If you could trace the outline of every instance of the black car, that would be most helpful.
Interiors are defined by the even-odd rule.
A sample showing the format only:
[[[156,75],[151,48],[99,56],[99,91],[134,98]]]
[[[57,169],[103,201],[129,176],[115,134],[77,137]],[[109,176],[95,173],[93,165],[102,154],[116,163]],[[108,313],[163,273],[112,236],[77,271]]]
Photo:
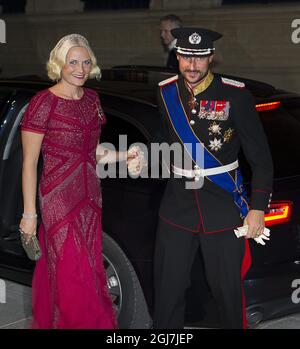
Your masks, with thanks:
[[[233,78],[244,82],[255,96],[258,110],[268,138],[274,160],[275,172],[274,191],[269,213],[266,214],[266,224],[271,228],[271,240],[264,247],[250,240],[253,263],[245,281],[248,321],[251,326],[261,321],[293,312],[300,311],[300,299],[295,298],[295,280],[300,280],[300,162],[298,156],[300,152],[300,96],[276,89],[270,85],[246,79]],[[128,178],[102,178],[104,244],[103,249],[108,285],[117,311],[120,328],[151,328],[151,315],[153,311],[153,291],[152,272],[153,252],[159,205],[166,183],[164,179]],[[27,258],[22,248],[19,237],[18,226],[22,213],[21,176],[22,156],[19,123],[31,97],[38,91],[50,86],[49,82],[33,77],[25,77],[0,81],[0,277],[30,285],[34,263]],[[102,104],[108,120],[101,136],[101,142],[109,142],[118,147],[119,135],[126,134],[128,138],[128,145],[135,142],[149,143],[160,126],[160,117],[156,105],[157,82],[172,76],[167,72],[147,71],[130,67],[121,67],[105,71],[101,82],[93,82],[88,85],[99,92]],[[192,284],[187,293],[186,322],[189,326],[218,326],[217,311],[206,282],[199,252],[195,260],[191,277]],[[250,178],[250,170],[241,152],[240,160],[243,176],[247,184]],[[42,169],[42,158],[38,168]]]

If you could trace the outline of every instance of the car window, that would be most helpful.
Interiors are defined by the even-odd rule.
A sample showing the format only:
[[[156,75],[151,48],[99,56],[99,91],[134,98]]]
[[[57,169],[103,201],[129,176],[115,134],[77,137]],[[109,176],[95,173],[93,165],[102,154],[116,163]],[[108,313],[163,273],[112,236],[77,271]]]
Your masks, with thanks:
[[[8,89],[6,88],[0,87],[0,125],[2,124],[4,116],[3,110],[6,104],[6,102],[8,98],[12,91],[12,89]]]
[[[28,106],[27,102],[19,111],[15,119],[12,127],[11,128],[8,138],[6,142],[4,151],[3,156],[3,160],[7,160],[10,155],[11,152],[14,147],[19,144],[20,140],[19,126],[23,116]]]
[[[132,143],[139,142],[147,145],[147,140],[140,130],[134,125],[128,121],[110,114],[106,113],[107,123],[103,128],[100,139],[101,143],[107,142],[113,144],[118,150],[119,144],[119,135],[127,135],[127,141],[129,147]]]
[[[274,169],[274,178],[279,178],[300,175],[300,163],[299,159],[300,149],[300,98],[294,98],[289,100],[283,101],[277,109],[258,112],[260,116],[267,137],[273,159]],[[251,170],[249,165],[246,161],[242,149],[239,155],[239,162],[245,182],[250,182],[251,178]]]
[[[139,130],[137,125],[133,124],[134,121],[130,120],[127,120],[125,115],[123,115],[125,118],[110,114],[106,112],[107,123],[104,126],[101,132],[100,139],[100,143],[107,147],[111,149],[109,145],[113,145],[115,150],[119,150],[123,151],[128,149],[133,143],[141,143],[147,145],[147,141],[146,138],[140,130]],[[122,178],[124,179],[118,179],[119,184],[124,181],[129,185],[135,186],[140,180],[135,180],[131,179],[126,176],[124,177],[124,168],[117,165],[114,171],[116,171],[110,179],[104,177],[104,181],[102,183],[104,188],[108,184],[109,184],[112,178]],[[105,166],[105,170],[109,170],[107,166]],[[108,143],[110,144],[103,144]]]

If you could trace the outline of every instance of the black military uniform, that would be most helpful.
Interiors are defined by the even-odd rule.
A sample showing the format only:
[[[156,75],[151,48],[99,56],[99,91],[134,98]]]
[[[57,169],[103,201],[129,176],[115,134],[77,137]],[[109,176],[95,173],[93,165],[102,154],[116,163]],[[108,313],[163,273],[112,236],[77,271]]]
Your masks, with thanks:
[[[243,238],[238,239],[232,230],[243,224],[243,217],[231,194],[205,176],[203,188],[186,189],[186,182],[194,180],[183,177],[179,179],[171,177],[168,181],[160,209],[160,220],[156,240],[154,277],[155,281],[155,301],[154,328],[183,328],[185,302],[184,297],[185,290],[189,285],[190,271],[198,247],[200,247],[204,261],[207,279],[214,297],[219,307],[222,326],[226,328],[246,328],[245,307],[245,300],[243,292],[243,280],[251,262],[248,241]],[[169,143],[182,142],[174,125],[162,93],[163,88],[170,84],[175,84],[191,129],[201,139],[209,153],[223,165],[231,164],[236,160],[241,146],[252,169],[251,195],[248,208],[263,211],[267,209],[271,195],[273,169],[271,156],[264,132],[255,108],[253,97],[241,82],[224,78],[209,71],[204,80],[192,90],[182,76],[172,78],[160,83],[158,104],[164,121],[162,136],[160,140]],[[178,38],[177,47],[178,54],[186,54],[191,47],[194,53],[198,47],[201,53],[211,54],[213,42],[221,34],[196,28],[178,28],[172,31],[172,35]],[[193,45],[188,39],[193,35],[202,39],[200,44]],[[238,168],[229,172],[234,182],[238,175]]]

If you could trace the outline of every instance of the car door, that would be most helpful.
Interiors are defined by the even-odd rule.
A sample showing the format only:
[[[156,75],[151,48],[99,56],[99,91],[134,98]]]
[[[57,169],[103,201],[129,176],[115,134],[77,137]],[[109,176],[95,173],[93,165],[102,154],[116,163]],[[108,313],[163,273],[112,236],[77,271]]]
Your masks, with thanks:
[[[294,263],[300,259],[300,198],[300,164],[299,160],[300,148],[300,98],[295,97],[289,98],[275,99],[280,102],[276,108],[259,112],[269,143],[272,155],[274,167],[274,180],[272,200],[270,204],[270,208],[274,213],[273,217],[266,221],[266,225],[269,225],[271,232],[272,243],[266,244],[266,248],[252,248],[256,266],[265,264],[280,263]],[[286,219],[281,219],[279,214],[277,218],[274,212],[284,208],[284,206],[289,207],[290,211]]]
[[[252,259],[252,266],[246,277],[246,290],[248,305],[265,303],[272,304],[269,308],[273,315],[284,309],[290,310],[295,306],[290,299],[293,291],[292,284],[294,280],[299,279],[300,271],[300,166],[299,158],[300,148],[300,97],[291,97],[275,98],[271,101],[280,102],[269,109],[260,110],[260,115],[270,147],[274,166],[274,178],[272,199],[270,203],[270,212],[265,215],[266,223],[271,232],[271,240],[267,242],[265,246],[260,246],[250,239],[250,244]],[[248,165],[241,159],[242,171],[245,179],[249,183],[251,172]],[[282,302],[274,308],[275,302]],[[268,314],[267,307],[263,313]]]
[[[33,92],[26,91],[18,92],[13,89],[6,89],[1,87],[0,91],[11,91],[4,104],[2,103],[0,124],[1,129],[0,138],[0,229],[0,264],[8,264],[12,267],[20,267],[23,269],[32,269],[33,263],[26,259],[19,237],[18,226],[22,213],[21,179],[22,163],[22,155],[20,131],[19,124],[25,111]]]

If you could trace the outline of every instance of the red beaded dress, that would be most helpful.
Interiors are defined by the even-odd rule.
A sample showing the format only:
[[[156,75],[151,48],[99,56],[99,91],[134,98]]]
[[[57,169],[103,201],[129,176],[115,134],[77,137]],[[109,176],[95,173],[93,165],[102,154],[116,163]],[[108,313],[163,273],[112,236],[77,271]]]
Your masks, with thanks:
[[[47,89],[38,93],[32,98],[21,123],[21,130],[44,134],[41,151],[43,158],[43,170],[38,188],[42,222],[39,229],[39,239],[43,256],[37,261],[32,284],[33,318],[32,328],[108,329],[116,327],[115,316],[106,284],[106,277],[102,257],[102,200],[99,180],[96,175],[96,157],[95,152],[104,118],[98,96],[95,91],[84,88],[84,96],[78,100],[68,100],[55,95]]]

